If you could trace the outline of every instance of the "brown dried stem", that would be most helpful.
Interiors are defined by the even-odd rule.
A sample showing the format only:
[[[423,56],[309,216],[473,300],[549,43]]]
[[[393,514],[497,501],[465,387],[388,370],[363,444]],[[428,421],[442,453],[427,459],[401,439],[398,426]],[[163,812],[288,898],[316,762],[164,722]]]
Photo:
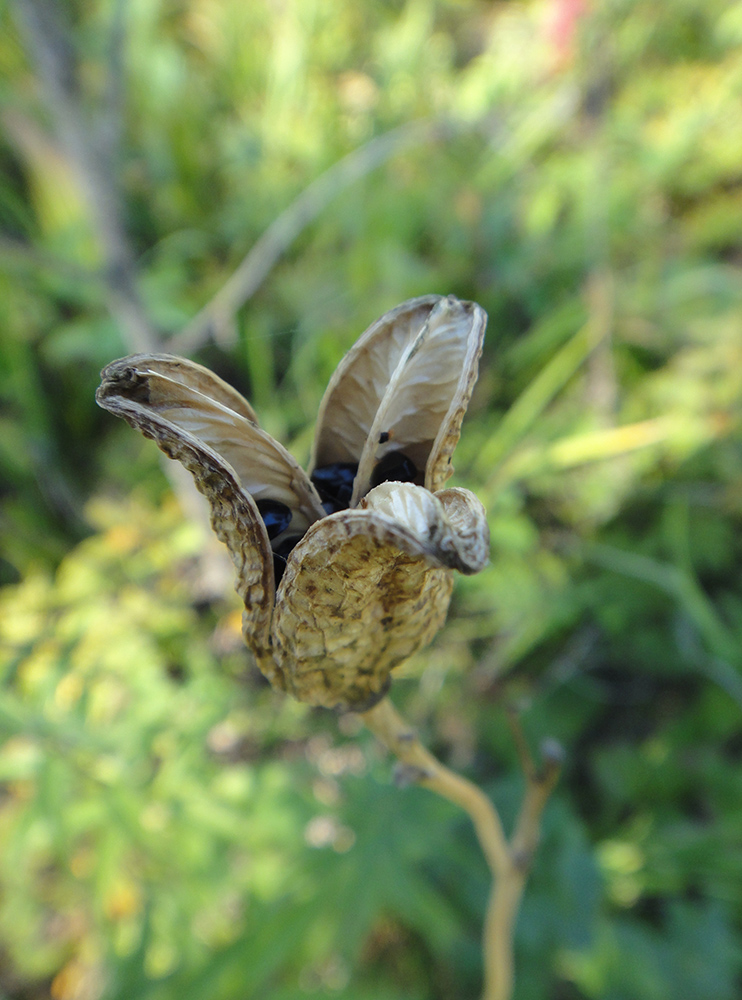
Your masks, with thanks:
[[[528,749],[515,712],[509,713],[509,720],[527,783],[524,799],[512,838],[508,841],[495,806],[478,787],[441,764],[423,745],[389,700],[385,699],[360,716],[376,736],[402,762],[404,778],[425,787],[460,806],[470,816],[493,878],[483,934],[484,986],[482,1000],[510,1000],[513,986],[513,935],[518,909],[532,861],[539,840],[541,815],[558,778],[561,764],[561,751],[557,744],[548,741],[542,748],[543,765],[537,769]]]
[[[119,140],[122,129],[123,57],[125,4],[119,0],[113,5],[106,100],[100,103],[96,113],[91,112],[80,80],[79,59],[65,6],[50,0],[13,0],[17,16],[24,33],[29,54],[35,63],[43,99],[49,111],[59,144],[79,179],[81,191],[87,202],[93,227],[101,249],[104,264],[102,276],[109,309],[119,325],[127,345],[134,351],[154,350],[159,337],[139,295],[134,251],[124,223],[125,211],[118,178]]]

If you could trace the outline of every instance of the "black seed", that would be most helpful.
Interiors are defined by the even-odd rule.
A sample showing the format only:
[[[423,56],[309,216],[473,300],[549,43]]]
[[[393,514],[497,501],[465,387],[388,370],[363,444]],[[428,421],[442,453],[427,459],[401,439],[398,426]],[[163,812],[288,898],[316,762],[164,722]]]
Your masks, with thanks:
[[[275,555],[282,557],[285,561],[286,558],[296,545],[302,536],[298,535],[294,535],[283,539],[279,544],[275,546],[273,550]]]
[[[302,536],[298,535],[294,535],[283,539],[273,550],[273,565],[276,588],[283,577],[286,567],[288,555],[296,545]]]
[[[374,488],[384,482],[413,482],[417,475],[417,469],[414,463],[405,455],[401,452],[389,452],[376,464],[372,477],[371,483]]]
[[[286,559],[274,553],[273,556],[273,562],[275,585],[277,588],[284,574],[286,567]]]
[[[380,433],[379,438],[379,444],[383,444],[388,442],[390,436],[389,432],[385,431]]]
[[[292,513],[289,507],[281,502],[269,499],[261,499],[256,502],[256,505],[267,530],[268,536],[270,540],[274,539],[288,527],[292,518]]]
[[[334,463],[316,468],[311,475],[311,480],[317,489],[325,509],[329,513],[345,508],[349,505],[352,496],[353,484],[357,471],[358,466],[354,463]]]

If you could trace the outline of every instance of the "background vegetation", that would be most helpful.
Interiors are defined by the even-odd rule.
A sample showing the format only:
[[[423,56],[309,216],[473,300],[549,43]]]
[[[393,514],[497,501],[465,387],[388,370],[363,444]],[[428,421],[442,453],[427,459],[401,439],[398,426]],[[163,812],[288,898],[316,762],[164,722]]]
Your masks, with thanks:
[[[477,997],[486,871],[466,819],[422,790],[392,787],[389,762],[353,721],[276,697],[257,676],[239,639],[239,610],[223,565],[155,448],[93,405],[100,366],[143,347],[178,351],[213,367],[250,397],[269,429],[306,460],[317,403],[337,360],[374,317],[408,297],[433,291],[478,300],[491,315],[482,373],[458,453],[456,483],[476,489],[491,511],[492,565],[459,585],[448,625],[431,650],[406,667],[393,696],[440,756],[484,785],[509,818],[522,788],[502,704],[519,702],[529,739],[559,738],[568,754],[517,930],[518,999],[546,1000],[733,1000],[742,991],[742,443],[742,4],[728,0],[552,0],[496,3],[483,0],[104,0],[70,3],[17,0],[0,4],[0,220],[0,582],[0,996],[6,1000],[141,1000],[335,997],[339,1000],[466,1000]],[[258,245],[211,312],[200,312]]]

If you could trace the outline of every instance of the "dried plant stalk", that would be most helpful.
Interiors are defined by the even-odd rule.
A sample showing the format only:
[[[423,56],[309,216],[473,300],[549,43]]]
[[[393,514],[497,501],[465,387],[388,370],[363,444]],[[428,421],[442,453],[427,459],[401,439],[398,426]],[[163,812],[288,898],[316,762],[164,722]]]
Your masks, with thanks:
[[[399,760],[405,769],[405,776],[463,808],[470,817],[493,878],[483,935],[484,986],[482,1000],[510,1000],[513,987],[513,937],[516,918],[527,878],[540,836],[540,822],[544,807],[558,779],[561,763],[561,751],[556,743],[548,742],[542,749],[544,760],[542,768],[536,767],[528,751],[515,715],[511,715],[510,720],[527,783],[525,796],[512,838],[509,842],[494,804],[476,785],[442,765],[423,745],[386,697],[361,717],[372,732]]]
[[[485,567],[489,556],[489,531],[485,510],[475,495],[463,488],[444,488],[453,471],[452,458],[477,375],[487,316],[478,304],[432,294],[404,302],[372,324],[338,366],[322,401],[309,471],[304,471],[287,450],[260,427],[250,404],[214,374],[188,360],[160,354],[137,354],[106,366],[96,397],[101,407],[126,420],[186,468],[209,503],[213,528],[230,552],[237,571],[237,589],[245,603],[243,632],[260,668],[274,686],[309,704],[357,711],[418,781],[464,808],[472,818],[496,883],[485,928],[485,1000],[507,1000],[512,980],[512,929],[541,812],[550,788],[530,773],[523,814],[512,845],[508,844],[494,806],[477,787],[447,769],[424,749],[385,697],[394,667],[430,642],[444,621],[452,590],[453,570],[472,575]]]

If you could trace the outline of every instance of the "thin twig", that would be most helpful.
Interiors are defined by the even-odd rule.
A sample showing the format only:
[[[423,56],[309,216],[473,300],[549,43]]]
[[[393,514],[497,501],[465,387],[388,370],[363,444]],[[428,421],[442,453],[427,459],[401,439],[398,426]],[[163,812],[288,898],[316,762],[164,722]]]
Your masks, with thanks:
[[[493,875],[505,870],[510,863],[507,842],[500,819],[494,806],[484,793],[478,787],[441,764],[421,743],[416,734],[396,710],[388,698],[384,698],[381,702],[360,716],[375,735],[405,766],[405,776],[457,804],[467,812],[472,819],[486,859]]]
[[[541,814],[558,778],[561,762],[561,752],[555,743],[549,742],[542,748],[543,766],[537,770],[516,717],[511,715],[510,722],[526,778],[526,793],[511,842],[508,842],[495,806],[478,787],[441,764],[422,744],[387,697],[361,717],[376,736],[402,763],[406,779],[420,784],[463,808],[471,818],[493,878],[483,934],[484,974],[483,1000],[510,1000],[513,986],[513,938],[515,921],[533,856],[539,840]]]
[[[444,117],[409,122],[372,139],[331,166],[305,189],[265,230],[224,285],[190,323],[166,343],[166,350],[181,353],[192,351],[213,338],[223,346],[229,346],[234,337],[234,316],[257,290],[280,258],[311,221],[341,192],[404,149],[445,138],[461,132],[479,132],[491,143],[497,141],[500,148],[506,147],[511,131],[498,113],[485,115],[472,121],[457,120]],[[564,87],[556,92],[549,108],[544,111],[554,123],[565,122],[573,116],[578,105],[574,88]]]
[[[179,353],[191,351],[212,338],[227,346],[232,337],[234,315],[257,290],[280,258],[311,221],[342,191],[402,150],[447,135],[454,126],[449,121],[437,119],[407,123],[371,140],[363,146],[347,155],[329,168],[307,187],[269,226],[256,242],[232,275],[212,299],[185,328],[168,341],[167,350]]]
[[[60,146],[76,174],[102,254],[103,266],[99,275],[110,311],[130,352],[151,352],[158,349],[159,337],[139,295],[134,251],[124,223],[125,209],[119,179],[120,140],[124,98],[124,59],[126,0],[114,0],[107,56],[107,77],[102,100],[93,102],[81,89],[78,60],[72,31],[64,15],[64,6],[52,0],[13,0],[41,85],[41,90]],[[214,593],[221,592],[232,573],[226,556],[209,529],[207,507],[187,473],[176,463],[163,457],[162,467],[183,509],[204,528],[203,580],[212,581]]]
[[[441,139],[463,132],[478,132],[490,143],[504,149],[514,132],[498,113],[490,113],[469,121],[442,117],[409,122],[372,139],[331,166],[305,189],[297,197],[269,226],[256,242],[226,283],[186,327],[167,342],[167,350],[183,353],[196,349],[212,338],[228,347],[234,338],[234,316],[258,289],[280,258],[311,221],[341,192],[404,149]],[[574,88],[564,87],[556,93],[546,113],[553,122],[565,122],[572,117],[578,105]]]
[[[79,179],[81,190],[88,203],[93,224],[104,258],[104,281],[110,310],[131,350],[150,351],[156,348],[157,334],[147,315],[137,290],[133,251],[123,222],[124,214],[118,185],[113,138],[119,129],[110,119],[119,109],[104,108],[96,124],[86,112],[79,82],[78,63],[70,28],[64,19],[62,6],[49,0],[13,0],[42,85],[44,99],[49,108],[58,139]],[[113,45],[122,45],[123,29],[114,14]],[[108,96],[115,96],[115,84]]]
[[[510,710],[509,721],[526,779],[526,792],[509,845],[508,865],[504,870],[498,871],[490,896],[484,927],[484,948],[485,980],[492,993],[485,992],[483,1000],[510,1000],[514,983],[513,949],[514,930],[520,903],[540,837],[541,816],[561,771],[562,749],[553,741],[547,741],[542,747],[543,766],[537,769],[526,743],[517,716]]]
[[[109,21],[108,34],[106,42],[106,71],[103,90],[102,115],[99,125],[100,141],[104,144],[110,162],[115,164],[120,160],[125,119],[126,97],[126,76],[125,53],[127,34],[127,0],[113,0]]]

